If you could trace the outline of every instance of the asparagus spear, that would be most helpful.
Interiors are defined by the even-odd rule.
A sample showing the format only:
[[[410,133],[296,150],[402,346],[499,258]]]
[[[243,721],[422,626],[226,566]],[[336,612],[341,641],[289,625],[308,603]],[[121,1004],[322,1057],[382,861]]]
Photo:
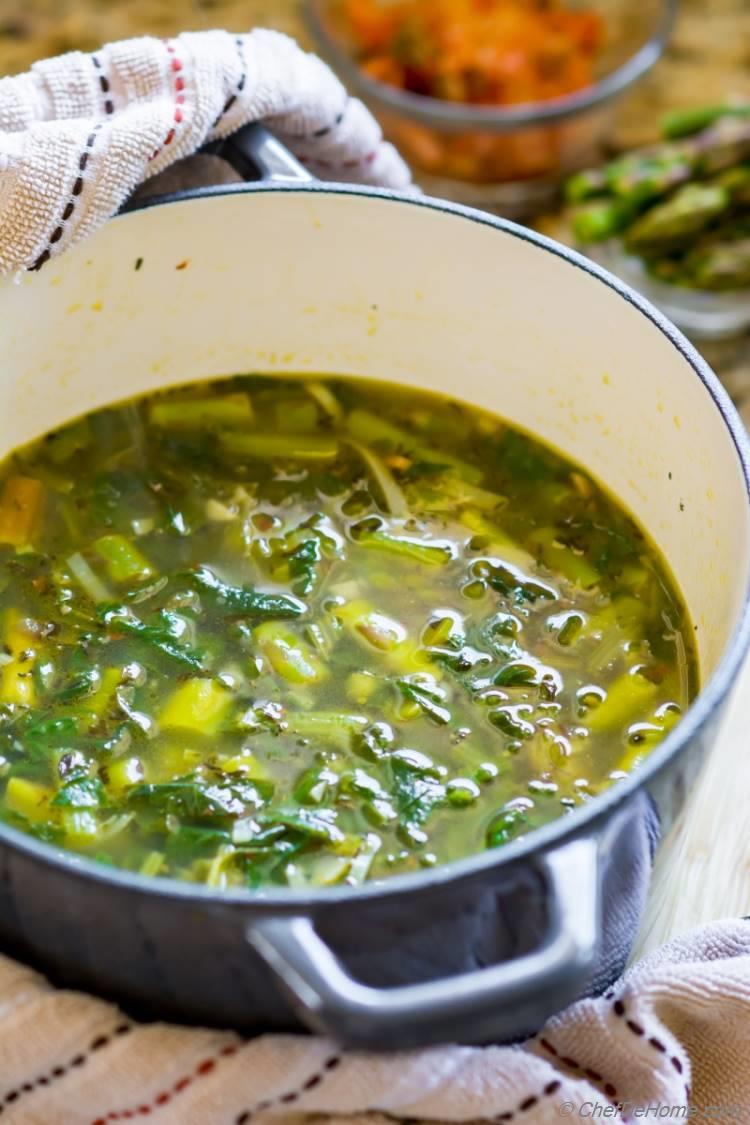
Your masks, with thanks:
[[[732,289],[747,285],[746,274],[747,245],[750,241],[750,104],[734,106],[711,106],[668,116],[662,127],[668,142],[621,157],[603,168],[584,171],[569,179],[565,191],[567,200],[577,205],[570,216],[573,232],[580,243],[592,243],[619,236],[628,252],[644,257],[651,275],[674,284],[711,289]]]
[[[638,154],[613,163],[610,167],[608,178],[610,189],[615,196],[631,203],[644,204],[668,192],[673,188],[689,180],[692,174],[695,155],[684,147],[671,146],[645,154]]]
[[[740,225],[739,230],[745,232],[743,237],[733,228],[726,230],[720,228],[708,232],[696,245],[685,252],[652,259],[648,262],[649,273],[658,280],[685,287],[715,291],[738,289],[750,285],[750,223],[746,220],[746,226]]]
[[[634,211],[629,205],[618,200],[604,199],[590,202],[576,210],[572,217],[572,226],[573,232],[578,241],[584,244],[603,241],[624,230],[634,217]]]
[[[750,117],[750,105],[729,105],[725,104],[673,111],[662,118],[661,125],[662,134],[667,138],[674,139],[685,137],[700,132],[714,124],[719,120],[725,117],[730,116],[743,118]]]
[[[628,229],[624,239],[626,248],[632,252],[646,254],[666,248],[680,246],[711,225],[718,217],[734,208],[750,203],[750,164],[741,164],[730,168],[703,183],[692,183],[685,185],[664,202],[653,207]]]
[[[697,155],[680,148],[675,147],[650,154],[640,154],[614,162],[600,173],[607,186],[607,195],[596,194],[594,173],[581,173],[568,193],[568,198],[586,199],[586,190],[592,191],[586,203],[573,213],[572,224],[574,233],[581,242],[595,242],[611,237],[625,229],[649,204],[691,180]]]
[[[624,242],[626,249],[631,253],[648,255],[679,247],[704,230],[731,205],[731,194],[722,186],[691,183],[683,186],[668,200],[653,207],[638,219],[625,233]]]
[[[717,242],[697,247],[686,256],[684,263],[686,283],[693,287],[713,291],[723,291],[743,288],[750,285],[750,238]]]
[[[693,157],[682,150],[676,149],[648,155],[641,154],[615,162],[602,172],[609,195],[592,199],[574,213],[572,222],[574,234],[582,242],[601,241],[625,229],[648,204],[688,181],[692,175]],[[594,186],[593,173],[581,173],[578,184],[573,184],[573,194],[583,199],[588,185]]]
[[[686,142],[659,146],[623,157],[600,169],[591,169],[576,174],[566,183],[565,192],[568,202],[579,203],[597,199],[599,208],[617,199],[631,209],[631,215],[654,199],[666,194],[697,176],[707,176],[731,169],[742,160],[750,159],[750,120],[725,120]],[[624,212],[617,208],[607,226],[611,228]]]
[[[735,165],[714,177],[711,182],[724,188],[729,192],[733,205],[741,207],[750,205],[750,163]]]
[[[750,210],[744,209],[733,214],[711,230],[710,237],[712,241],[729,241],[750,238]]]
[[[664,145],[622,157],[601,168],[584,170],[571,177],[565,184],[565,196],[568,202],[576,204],[611,195],[630,200],[647,200],[690,178],[696,153],[684,145]]]
[[[706,176],[720,172],[750,158],[750,121],[736,118],[722,118],[711,128],[699,134],[690,142],[694,153],[693,169],[696,176]]]
[[[586,169],[571,176],[564,185],[564,193],[566,201],[575,204],[607,194],[609,186],[605,169]]]

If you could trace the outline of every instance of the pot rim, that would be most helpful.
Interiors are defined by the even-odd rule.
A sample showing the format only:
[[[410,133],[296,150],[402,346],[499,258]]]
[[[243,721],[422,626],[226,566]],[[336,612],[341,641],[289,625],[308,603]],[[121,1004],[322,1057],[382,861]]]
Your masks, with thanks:
[[[354,887],[334,887],[303,892],[277,888],[219,890],[166,877],[156,878],[107,866],[39,840],[0,821],[0,844],[8,844],[49,867],[124,890],[209,906],[264,907],[283,908],[284,913],[319,908],[345,901],[378,899],[432,889],[479,874],[492,867],[515,863],[560,846],[578,835],[595,835],[613,809],[638,795],[701,732],[731,688],[750,645],[750,558],[746,567],[744,602],[719,664],[680,722],[634,772],[579,808],[513,842],[428,869]],[[750,524],[750,439],[731,400],[711,368],[679,330],[645,298],[597,264],[558,242],[513,222],[463,205],[423,195],[411,195],[381,188],[319,182],[269,184],[262,182],[215,185],[152,197],[126,207],[114,220],[126,224],[134,214],[152,208],[234,195],[319,193],[340,196],[356,196],[431,210],[479,224],[531,244],[591,276],[629,303],[667,338],[703,384],[721,416],[737,454],[745,484],[747,504],[745,517]]]

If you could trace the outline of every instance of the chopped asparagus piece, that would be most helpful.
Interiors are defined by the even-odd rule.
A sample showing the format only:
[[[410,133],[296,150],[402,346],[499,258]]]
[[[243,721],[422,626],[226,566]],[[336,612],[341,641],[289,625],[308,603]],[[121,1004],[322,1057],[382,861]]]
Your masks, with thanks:
[[[249,396],[243,393],[237,393],[218,397],[210,397],[178,400],[171,398],[157,399],[149,405],[149,419],[152,425],[168,429],[189,430],[213,426],[219,428],[245,428],[253,422],[253,413]]]

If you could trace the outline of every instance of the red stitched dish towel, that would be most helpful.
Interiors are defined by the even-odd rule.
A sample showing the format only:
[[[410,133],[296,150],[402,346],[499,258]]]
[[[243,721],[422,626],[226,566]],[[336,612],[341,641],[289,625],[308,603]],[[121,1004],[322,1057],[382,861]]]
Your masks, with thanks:
[[[132,1023],[112,1006],[90,997],[53,989],[45,980],[17,963],[0,957],[0,1116],[11,1125],[96,1125],[142,1118],[168,1125],[299,1125],[303,1114],[366,1125],[401,1117],[423,1121],[544,1123],[567,1117],[573,1120],[700,1120],[750,1123],[750,921],[730,920],[690,932],[644,958],[603,997],[583,1000],[550,1021],[535,1038],[516,1046],[475,1048],[452,1045],[383,1056],[343,1052],[330,1042],[315,1037],[268,1035],[246,1041],[231,1033]]]
[[[321,59],[302,51],[291,39],[277,32],[259,29],[237,37],[221,30],[184,34],[167,41],[145,38],[113,43],[92,54],[74,53],[36,63],[28,73],[0,80],[0,274],[41,267],[51,257],[88,234],[114,214],[136,186],[197,149],[207,141],[224,137],[250,121],[267,121],[285,144],[322,179],[343,180],[404,189],[410,185],[410,172],[393,147],[383,141],[379,126],[361,102],[348,96],[343,86]]]

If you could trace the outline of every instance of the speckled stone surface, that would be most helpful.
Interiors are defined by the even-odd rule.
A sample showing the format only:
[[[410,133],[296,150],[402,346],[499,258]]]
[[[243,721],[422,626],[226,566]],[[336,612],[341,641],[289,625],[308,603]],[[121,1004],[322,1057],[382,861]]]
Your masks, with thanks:
[[[11,73],[27,68],[35,59],[73,49],[92,49],[107,40],[142,34],[168,35],[181,30],[221,27],[240,31],[259,24],[278,28],[307,43],[302,0],[22,0],[0,0],[0,73]],[[654,135],[657,117],[665,108],[718,100],[730,95],[750,95],[750,5],[747,0],[683,0],[676,30],[665,59],[623,106],[615,138],[617,145],[640,143]]]

